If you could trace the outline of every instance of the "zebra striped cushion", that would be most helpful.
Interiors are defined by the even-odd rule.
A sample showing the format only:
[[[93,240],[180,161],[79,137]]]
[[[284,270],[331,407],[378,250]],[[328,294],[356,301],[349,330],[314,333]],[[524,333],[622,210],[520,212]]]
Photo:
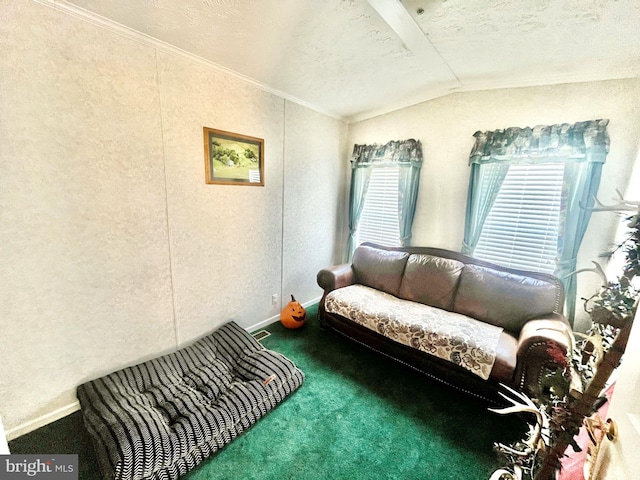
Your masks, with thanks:
[[[253,424],[303,383],[304,375],[290,360],[280,354],[263,348],[251,335],[234,323],[230,322],[194,344],[178,351],[80,385],[77,390],[85,424],[93,440],[103,477],[107,479],[176,479],[193,468]]]

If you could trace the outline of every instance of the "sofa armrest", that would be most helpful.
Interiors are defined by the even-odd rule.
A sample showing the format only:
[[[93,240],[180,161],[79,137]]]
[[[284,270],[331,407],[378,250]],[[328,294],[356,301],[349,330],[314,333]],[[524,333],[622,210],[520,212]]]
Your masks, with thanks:
[[[541,382],[545,369],[551,369],[566,368],[568,359],[572,352],[574,340],[572,331],[564,316],[557,314],[552,314],[546,317],[529,320],[523,327],[518,338],[517,363],[517,379],[520,390],[530,395],[537,396],[541,393]]]
[[[320,270],[317,275],[317,283],[325,292],[325,294],[333,290],[353,284],[354,280],[354,273],[351,264],[341,264]]]

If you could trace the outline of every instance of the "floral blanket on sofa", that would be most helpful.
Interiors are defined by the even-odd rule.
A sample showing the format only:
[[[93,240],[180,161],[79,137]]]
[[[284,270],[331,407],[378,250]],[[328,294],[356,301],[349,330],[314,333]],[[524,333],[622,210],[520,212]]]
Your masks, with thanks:
[[[503,329],[456,313],[401,299],[386,293],[361,285],[352,285],[347,287],[336,289],[328,294],[325,301],[325,311],[343,316],[390,339],[425,352],[451,362],[464,368],[486,380],[489,376],[495,361],[498,339]]]

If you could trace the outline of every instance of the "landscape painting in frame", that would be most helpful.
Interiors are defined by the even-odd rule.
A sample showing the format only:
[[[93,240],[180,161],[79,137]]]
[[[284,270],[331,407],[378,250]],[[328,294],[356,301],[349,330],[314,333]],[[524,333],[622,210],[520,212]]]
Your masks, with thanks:
[[[207,184],[264,186],[264,139],[203,127],[206,179]]]

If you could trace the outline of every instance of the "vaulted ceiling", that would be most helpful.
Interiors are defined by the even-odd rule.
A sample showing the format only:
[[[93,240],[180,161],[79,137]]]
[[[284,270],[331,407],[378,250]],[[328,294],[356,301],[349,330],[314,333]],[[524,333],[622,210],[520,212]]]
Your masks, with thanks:
[[[242,77],[268,90],[328,114],[350,121],[365,118],[457,91],[589,81],[640,76],[640,0],[135,0],[37,0],[71,10],[93,21],[116,27],[175,51],[182,51]]]

